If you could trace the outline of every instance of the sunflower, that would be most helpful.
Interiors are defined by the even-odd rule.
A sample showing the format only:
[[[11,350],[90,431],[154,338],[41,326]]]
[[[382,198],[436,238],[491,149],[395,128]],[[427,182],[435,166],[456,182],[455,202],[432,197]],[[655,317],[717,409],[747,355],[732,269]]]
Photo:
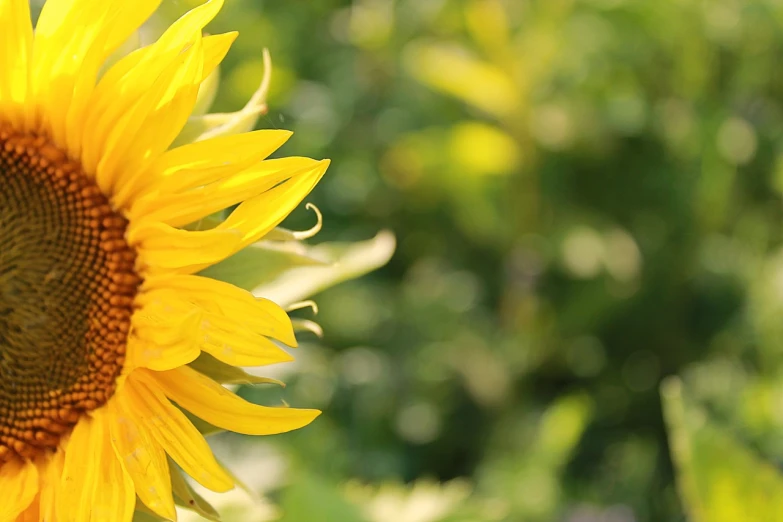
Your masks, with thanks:
[[[286,432],[310,423],[318,411],[257,405],[244,401],[220,384],[245,375],[240,366],[258,366],[292,360],[281,344],[296,346],[291,320],[277,304],[199,273],[267,235],[295,208],[323,175],[329,162],[300,158],[266,159],[290,137],[287,131],[265,130],[180,144],[177,140],[195,105],[200,87],[225,56],[237,33],[203,36],[203,28],[220,10],[223,0],[211,0],[183,15],[155,43],[106,62],[158,7],[161,0],[47,0],[33,31],[28,0],[0,0],[0,317],[0,521],[130,521],[137,506],[164,519],[176,519],[173,488],[182,481],[181,470],[210,491],[228,491],[236,480],[217,462],[195,422],[245,434],[260,435]],[[235,208],[223,221],[208,227],[204,218],[228,208]]]

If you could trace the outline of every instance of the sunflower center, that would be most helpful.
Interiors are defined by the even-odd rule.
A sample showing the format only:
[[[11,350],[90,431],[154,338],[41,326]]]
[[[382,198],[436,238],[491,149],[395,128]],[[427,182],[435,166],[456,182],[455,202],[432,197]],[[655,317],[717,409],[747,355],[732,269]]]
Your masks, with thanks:
[[[102,192],[80,167],[43,137],[16,133],[0,125],[0,462],[15,455],[28,458],[57,445],[61,436],[69,431],[82,415],[104,404],[112,394],[123,364],[133,302],[140,280],[134,271],[135,253],[124,240],[127,221],[114,211]]]

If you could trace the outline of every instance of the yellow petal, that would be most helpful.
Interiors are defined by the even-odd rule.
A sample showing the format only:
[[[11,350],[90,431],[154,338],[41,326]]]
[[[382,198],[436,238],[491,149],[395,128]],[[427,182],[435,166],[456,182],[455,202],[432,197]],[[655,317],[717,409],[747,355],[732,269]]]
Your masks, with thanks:
[[[290,179],[259,195],[245,201],[237,207],[225,221],[219,225],[216,229],[235,229],[241,231],[242,237],[239,249],[243,248],[259,239],[276,226],[292,211],[313,188],[324,174],[329,164],[329,160],[324,160],[317,163],[310,169],[293,174]]]
[[[204,264],[212,264],[226,257],[235,251],[241,239],[240,232],[233,230],[188,231],[174,228],[164,224],[143,222],[136,226],[132,223],[128,233],[129,240],[137,249],[139,263],[150,270],[175,270],[189,272],[195,271]]]
[[[202,321],[201,311],[178,298],[168,299],[168,295],[156,296],[146,292],[137,296],[136,305],[138,309],[133,313],[131,333],[128,337],[126,363],[128,369],[139,367],[161,370],[176,368],[192,361],[200,355],[200,350],[193,332],[198,330]]]
[[[300,158],[285,158],[283,159],[266,161],[219,182],[193,189],[183,193],[167,195],[156,195],[139,202],[135,207],[137,211],[142,212],[146,219],[163,222],[175,226],[183,226],[267,191],[295,175],[287,166],[299,163]]]
[[[233,249],[216,251],[211,254],[203,249],[199,249],[191,255],[183,256],[171,250],[166,251],[166,255],[152,260],[148,264],[155,264],[161,268],[174,269],[179,273],[194,273],[220,261],[259,239],[276,226],[293,210],[310,191],[324,174],[329,164],[328,160],[312,163],[312,160],[306,160],[312,165],[302,170],[284,174],[287,179],[259,195],[246,200],[237,207],[226,220],[213,229],[207,231],[191,232],[200,234],[226,232],[234,232],[236,241],[233,245]],[[243,185],[244,172],[226,181],[226,190],[230,190],[234,184]],[[165,225],[157,223],[153,226],[159,231],[165,230]],[[140,257],[147,257],[147,252],[141,251]],[[226,242],[221,245],[226,248],[232,247]],[[185,241],[189,246],[194,244],[190,241]],[[287,158],[295,161],[299,158]],[[204,202],[202,197],[198,201]]]
[[[56,498],[58,518],[62,520],[78,520],[79,515],[86,516],[90,509],[90,494],[95,483],[96,467],[93,463],[98,461],[98,449],[93,442],[93,426],[96,421],[86,416],[74,428],[67,443],[67,449],[63,466],[63,473],[58,487],[60,491]],[[99,431],[103,425],[99,425]]]
[[[144,284],[144,289],[169,289],[198,306],[204,311],[229,317],[239,322],[246,328],[257,333],[274,338],[290,346],[296,346],[296,340],[290,319],[284,310],[274,302],[256,297],[251,293],[236,286],[212,278],[192,275],[167,275],[148,278]]]
[[[204,81],[224,59],[234,41],[238,35],[238,31],[227,33],[207,36],[203,38],[204,50],[204,68],[201,81]]]
[[[157,43],[161,46],[176,46],[178,42],[186,41],[194,32],[201,32],[204,27],[217,15],[223,6],[225,0],[208,0],[207,2],[191,10],[181,17],[170,26],[160,38]]]
[[[212,0],[188,12],[170,26],[155,43],[136,50],[121,58],[104,74],[97,89],[94,102],[112,105],[111,94],[120,91],[128,75],[135,69],[147,70],[148,74],[139,78],[147,85],[153,83],[156,69],[153,65],[159,66],[161,57],[173,51],[178,53],[184,50],[192,40],[193,36],[201,33],[203,28],[217,13],[222,6],[224,0]],[[132,85],[125,85],[126,88],[132,88]],[[135,5],[129,2],[130,7]]]
[[[203,340],[200,346],[202,350],[207,352],[223,362],[236,366],[261,366],[291,361],[295,359],[284,350],[265,337],[257,334],[243,327],[239,321],[217,314],[204,314],[204,325],[199,333]]]
[[[81,127],[70,131],[83,132],[82,164],[88,172],[97,172],[97,180],[102,189],[113,189],[122,166],[127,173],[137,173],[143,170],[142,166],[169,146],[184,124],[195,102],[200,82],[204,73],[201,30],[217,14],[224,0],[212,0],[187,13],[170,27],[155,44],[124,57],[108,70],[97,86]]]
[[[15,522],[39,522],[42,518],[40,512],[40,503],[39,498],[40,497],[36,496],[31,503],[15,520]]]
[[[126,405],[136,418],[146,419],[150,434],[182,469],[195,480],[208,489],[220,492],[229,490],[234,486],[233,481],[216,461],[206,441],[182,412],[170,403],[146,370],[136,370],[128,376],[124,390],[127,395]]]
[[[107,193],[113,193],[119,185],[134,181],[136,174],[169,146],[181,129],[188,117],[196,100],[202,66],[201,39],[198,35],[183,54],[170,56],[171,61],[152,86],[125,108],[126,112],[113,121],[104,118],[99,127],[109,126],[107,135],[84,143],[100,144],[101,150],[93,157],[99,158],[94,170],[97,184]],[[123,104],[118,99],[118,107]],[[85,165],[89,170],[92,165]]]
[[[39,111],[36,121],[50,131],[56,143],[63,145],[78,137],[68,133],[68,123],[81,124],[100,68],[106,58],[144,22],[160,4],[160,0],[139,0],[135,2],[114,2],[59,0],[48,0],[44,5],[36,27],[33,47],[32,86],[35,102]]]
[[[188,367],[182,367],[177,369],[153,374],[158,384],[165,394],[185,409],[209,423],[227,430],[250,435],[264,435],[281,433],[300,428],[312,422],[321,412],[314,410],[298,409],[283,407],[267,407],[256,405],[246,401],[205,376]]]
[[[31,75],[31,87],[32,101],[35,105],[35,111],[30,113],[29,124],[37,130],[42,128],[51,133],[57,143],[64,144],[64,125],[77,82],[82,87],[97,75],[97,67],[80,74],[83,65],[89,67],[96,62],[95,57],[103,50],[105,33],[101,30],[109,26],[109,3],[92,2],[89,9],[79,2],[71,0],[55,0],[45,2],[36,26],[33,48]],[[80,31],[74,32],[72,27],[79,27]]]
[[[57,505],[56,501],[65,461],[65,452],[61,447],[53,454],[49,455],[39,470],[41,477],[41,489],[39,497],[40,505],[39,514],[43,521],[55,520]]]
[[[30,461],[21,462],[14,460],[0,465],[0,490],[3,496],[3,500],[0,504],[0,521],[12,521],[22,513],[30,504],[38,493],[39,487],[38,468]]]
[[[114,449],[108,427],[115,420],[110,417],[107,406],[93,411],[91,416],[84,416],[75,427],[67,444],[63,473],[58,496],[58,519],[62,522],[103,522],[107,521],[130,522],[135,508],[135,490],[131,478]]]
[[[131,186],[120,188],[115,198],[115,204],[122,206],[128,205],[128,200],[132,197],[129,214],[132,219],[141,217],[161,206],[165,207],[163,215],[172,213],[170,206],[182,200],[183,196],[176,196],[171,203],[167,203],[166,196],[209,185],[242,171],[261,162],[270,154],[279,148],[291,135],[290,131],[262,130],[235,136],[222,137],[186,145],[166,152],[152,162],[144,176]],[[294,163],[276,163],[279,170],[297,167]],[[201,200],[203,205],[208,200]]]
[[[185,478],[180,470],[176,467],[171,467],[171,474],[172,488],[177,503],[183,506],[187,506],[188,510],[206,520],[219,521],[221,520],[219,512],[208,502],[202,496],[197,493],[191,485]]]
[[[163,370],[172,369],[190,363],[202,353],[191,332],[181,340],[164,345],[152,343],[133,337],[128,339],[128,355],[126,361],[126,369],[141,368],[148,368],[154,370]]]
[[[3,72],[0,76],[0,114],[12,124],[19,127],[25,119],[24,112],[24,106],[28,96],[29,63],[32,48],[33,34],[28,0],[2,0],[0,6],[0,68]]]
[[[116,400],[109,403],[116,421],[111,424],[111,433],[117,453],[132,479],[139,499],[151,510],[165,519],[172,520],[177,519],[172,492],[168,461],[165,451],[153,438],[146,426],[147,419],[134,417],[134,411],[127,403],[129,399],[126,393],[117,393]]]
[[[258,88],[242,109],[232,113],[220,113],[210,114],[196,113],[190,118],[180,134],[174,142],[178,144],[182,144],[206,140],[221,136],[237,134],[250,131],[254,128],[260,115],[267,112],[266,100],[269,89],[271,77],[271,56],[265,48],[263,53],[264,75]]]
[[[161,371],[175,368],[193,361],[204,350],[226,363],[239,366],[259,366],[294,360],[288,353],[251,326],[253,318],[226,315],[212,304],[195,302],[186,293],[182,294],[173,288],[161,288],[154,290],[147,289],[135,299],[144,311],[154,307],[158,310],[150,324],[134,323],[134,335],[144,340],[148,344],[133,345],[129,360],[136,366]],[[179,317],[195,316],[195,323],[187,322],[185,328],[179,328]],[[157,324],[175,326],[167,329],[156,328]],[[188,346],[187,350],[177,348],[181,345]],[[206,309],[218,310],[212,313]]]

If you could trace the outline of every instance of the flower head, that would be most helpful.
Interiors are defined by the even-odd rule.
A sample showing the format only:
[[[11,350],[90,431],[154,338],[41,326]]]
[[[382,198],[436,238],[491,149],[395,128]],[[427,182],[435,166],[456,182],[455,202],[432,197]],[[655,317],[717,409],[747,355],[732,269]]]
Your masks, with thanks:
[[[138,502],[163,519],[175,518],[172,488],[180,468],[208,489],[226,492],[235,482],[213,456],[207,444],[185,412],[226,430],[258,435],[284,432],[307,425],[319,412],[249,404],[220,385],[245,373],[238,366],[259,366],[292,359],[278,344],[296,345],[291,320],[277,304],[198,273],[261,239],[276,227],[322,177],[329,162],[301,158],[267,159],[291,134],[285,131],[258,131],[179,144],[201,86],[224,57],[237,33],[202,36],[202,29],[220,10],[223,0],[211,0],[181,17],[153,44],[131,52],[103,70],[107,58],[156,10],[161,0],[48,0],[33,31],[27,0],[0,0],[0,277],[0,489],[5,499],[0,505],[0,520],[129,521]],[[189,226],[214,213],[237,205],[225,220],[210,227]]]

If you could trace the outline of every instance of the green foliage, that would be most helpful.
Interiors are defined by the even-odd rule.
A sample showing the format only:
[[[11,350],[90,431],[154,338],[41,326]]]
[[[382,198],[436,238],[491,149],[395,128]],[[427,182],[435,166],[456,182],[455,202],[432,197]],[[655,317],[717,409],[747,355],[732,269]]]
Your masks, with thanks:
[[[561,514],[563,473],[591,415],[591,403],[586,397],[564,396],[544,411],[536,423],[536,431],[529,440],[512,440],[510,446],[499,443],[490,446],[485,461],[480,468],[477,485],[479,492],[503,507],[509,520],[548,521]]]
[[[286,489],[281,499],[280,504],[284,514],[281,520],[291,522],[309,520],[338,520],[348,522],[367,522],[356,506],[345,500],[332,482],[322,479],[307,471],[303,470],[297,476],[297,480]]]
[[[783,79],[777,72],[783,40],[783,11],[775,0],[643,2],[626,0],[322,0],[303,2],[230,1],[210,30],[241,32],[222,72],[215,108],[226,113],[240,110],[262,82],[264,46],[269,48],[275,70],[259,128],[289,128],[296,132],[280,153],[332,158],[332,166],[310,199],[324,214],[324,230],[310,243],[367,240],[383,229],[394,230],[399,248],[389,264],[375,273],[316,295],[325,338],[316,343],[304,333],[295,366],[268,371],[290,386],[242,390],[252,400],[322,408],[325,414],[306,430],[272,439],[279,451],[295,463],[286,479],[262,486],[286,507],[286,520],[330,520],[307,503],[312,494],[328,505],[355,502],[344,483],[370,483],[380,493],[389,485],[430,477],[444,485],[454,478],[469,482],[472,493],[447,520],[597,520],[670,521],[775,520],[775,516],[753,511],[756,499],[775,498],[779,480],[772,467],[783,459],[782,359],[783,263],[781,130],[783,126]],[[659,392],[662,378],[678,374],[689,394],[684,400],[665,393],[673,440],[687,440],[688,454],[673,453],[688,510],[678,496]],[[278,251],[264,250],[228,262],[259,264],[258,277],[276,271]],[[295,231],[310,228],[313,215],[300,209],[284,224]],[[293,278],[275,291],[297,290],[295,300],[322,287],[293,288],[305,278]],[[167,9],[182,12],[191,2],[172,0]],[[252,460],[252,445],[233,461]],[[256,473],[267,474],[259,458]]]
[[[703,410],[693,406],[683,394],[681,382],[673,378],[664,384],[662,393],[671,435],[672,454],[679,471],[679,480],[692,522],[732,522],[740,520],[761,520],[773,522],[783,520],[783,477],[777,468],[764,461],[757,455],[710,421]]]

